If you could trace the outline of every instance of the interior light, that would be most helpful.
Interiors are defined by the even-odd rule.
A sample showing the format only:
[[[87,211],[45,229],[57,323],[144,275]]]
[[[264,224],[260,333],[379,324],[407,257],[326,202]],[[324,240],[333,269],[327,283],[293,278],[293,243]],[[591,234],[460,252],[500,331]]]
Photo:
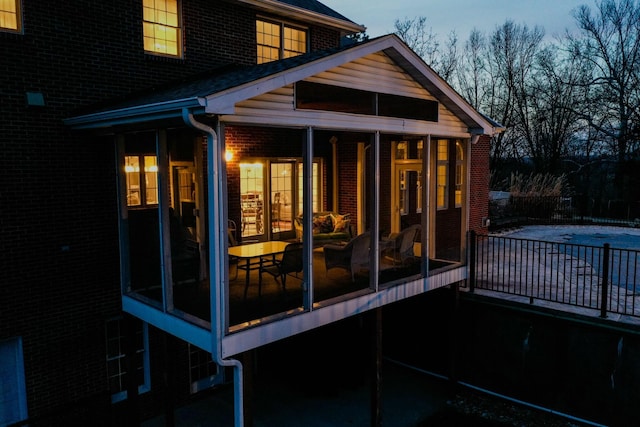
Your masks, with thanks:
[[[126,165],[125,167],[125,171],[126,173],[130,173],[134,172],[134,167],[130,165]]]

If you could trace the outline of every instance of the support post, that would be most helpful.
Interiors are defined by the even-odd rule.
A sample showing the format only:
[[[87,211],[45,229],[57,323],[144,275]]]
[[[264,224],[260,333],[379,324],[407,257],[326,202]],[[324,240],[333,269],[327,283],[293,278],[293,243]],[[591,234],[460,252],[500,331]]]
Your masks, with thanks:
[[[476,266],[477,244],[476,246],[477,238],[475,230],[469,230],[469,242],[468,273],[468,278],[469,290],[473,293],[475,289],[476,279]]]
[[[601,309],[600,318],[606,318],[608,294],[609,280],[609,270],[610,248],[610,244],[605,242],[603,249],[603,261],[602,276],[601,301]]]
[[[382,328],[382,308],[377,308],[369,311],[369,321],[372,340],[371,339],[373,357],[371,370],[372,374],[371,399],[371,427],[382,427],[382,415],[381,411],[382,405]]]
[[[241,354],[242,365],[244,366],[243,373],[243,388],[244,398],[243,400],[244,404],[243,408],[244,426],[247,427],[253,427],[253,412],[254,414],[253,403],[254,394],[253,389],[253,368],[254,364],[253,355],[253,350],[249,350]]]

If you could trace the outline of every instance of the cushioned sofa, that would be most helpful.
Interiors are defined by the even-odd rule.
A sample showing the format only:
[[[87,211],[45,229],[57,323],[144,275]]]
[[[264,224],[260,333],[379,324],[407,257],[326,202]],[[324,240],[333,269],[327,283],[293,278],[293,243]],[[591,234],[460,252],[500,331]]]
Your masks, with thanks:
[[[339,214],[335,212],[326,211],[313,214],[313,232],[314,248],[331,242],[350,241],[352,237],[349,214]],[[302,216],[295,217],[294,223],[297,239],[302,241],[303,224]]]

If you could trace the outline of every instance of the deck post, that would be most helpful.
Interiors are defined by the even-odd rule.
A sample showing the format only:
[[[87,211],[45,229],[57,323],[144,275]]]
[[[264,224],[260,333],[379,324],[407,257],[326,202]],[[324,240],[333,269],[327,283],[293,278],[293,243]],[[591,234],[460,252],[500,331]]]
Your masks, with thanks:
[[[379,307],[369,311],[369,326],[371,337],[371,343],[373,358],[371,366],[372,379],[371,386],[371,427],[382,427],[382,415],[381,411],[382,399],[381,383],[382,371],[382,309]]]
[[[472,294],[474,292],[476,280],[476,253],[477,249],[476,242],[477,241],[476,234],[475,230],[470,230],[468,236],[469,236],[468,241],[469,250],[468,263],[468,278],[469,290]]]
[[[600,318],[606,318],[608,293],[609,281],[609,270],[610,248],[610,244],[605,242],[604,247],[603,256],[602,280],[601,297],[601,309]]]

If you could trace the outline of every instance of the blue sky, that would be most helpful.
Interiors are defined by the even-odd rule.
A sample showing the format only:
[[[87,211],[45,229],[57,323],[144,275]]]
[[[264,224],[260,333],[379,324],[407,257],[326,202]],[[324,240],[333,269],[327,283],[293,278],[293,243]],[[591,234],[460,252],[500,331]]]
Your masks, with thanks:
[[[423,16],[427,17],[427,25],[439,36],[444,39],[451,30],[455,30],[460,41],[465,41],[473,27],[488,33],[509,19],[519,24],[525,24],[531,27],[539,25],[544,28],[548,37],[564,33],[565,28],[572,29],[576,27],[570,11],[585,3],[594,9],[595,0],[420,0],[319,0],[353,21],[367,27],[367,33],[373,37],[393,32],[394,20]]]

